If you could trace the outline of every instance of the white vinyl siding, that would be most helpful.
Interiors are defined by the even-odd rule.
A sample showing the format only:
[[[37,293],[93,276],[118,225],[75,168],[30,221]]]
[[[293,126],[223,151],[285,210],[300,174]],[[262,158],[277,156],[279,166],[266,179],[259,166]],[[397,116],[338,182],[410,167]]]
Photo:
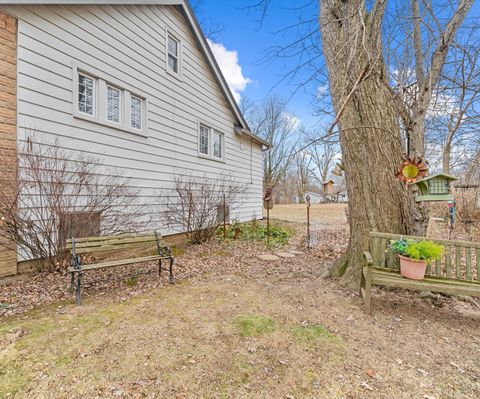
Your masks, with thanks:
[[[33,125],[49,142],[58,139],[62,146],[98,160],[101,165],[114,170],[129,179],[129,185],[139,193],[141,202],[147,206],[158,203],[159,193],[173,188],[172,176],[176,174],[192,174],[214,178],[223,174],[231,175],[241,185],[247,187],[239,207],[231,206],[231,217],[244,221],[262,217],[262,154],[260,145],[246,137],[234,134],[235,119],[184,17],[173,6],[80,4],[64,6],[0,5],[1,9],[18,17],[18,137],[20,147]],[[107,98],[97,93],[98,103],[94,107],[103,122],[92,122],[92,117],[72,115],[72,107],[78,113],[74,87],[78,78],[72,71],[74,62],[79,64],[79,69],[122,91],[120,125],[107,121]],[[199,120],[223,133],[222,163],[199,156]],[[182,80],[164,70],[167,57],[166,42],[166,26],[174,28],[175,37],[180,40],[180,69]],[[142,133],[130,127],[130,94],[142,99]],[[164,234],[178,233],[165,228],[157,212],[145,216],[151,217],[151,228],[157,228]]]
[[[121,91],[118,89],[111,86],[107,86],[107,120],[116,123],[120,123],[121,103]]]
[[[78,108],[79,112],[94,116],[95,112],[95,79],[82,73],[78,74]]]

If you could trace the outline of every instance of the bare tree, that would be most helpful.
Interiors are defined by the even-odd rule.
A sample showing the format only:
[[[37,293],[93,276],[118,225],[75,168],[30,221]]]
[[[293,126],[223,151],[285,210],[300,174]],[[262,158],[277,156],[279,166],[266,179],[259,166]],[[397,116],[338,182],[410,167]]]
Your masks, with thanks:
[[[293,166],[296,183],[296,186],[299,203],[305,203],[305,193],[307,192],[309,184],[310,170],[311,157],[307,151],[301,151],[296,154],[294,158],[294,166]]]
[[[382,24],[384,20],[387,0],[376,0],[370,8],[364,1],[352,0],[341,2],[334,0],[320,0],[320,28],[322,35],[323,51],[329,72],[331,96],[336,113],[335,123],[339,124],[343,160],[348,188],[351,231],[348,253],[337,266],[336,271],[347,285],[358,286],[362,252],[366,248],[369,230],[389,231],[399,233],[425,234],[426,216],[424,209],[414,202],[414,192],[405,189],[395,178],[395,171],[405,150],[402,139],[402,131],[407,139],[406,151],[409,157],[424,158],[424,130],[426,114],[432,99],[432,93],[438,81],[451,44],[455,35],[473,2],[469,0],[461,0],[453,14],[445,23],[438,22],[429,3],[420,11],[419,0],[410,0],[409,34],[403,42],[405,48],[413,48],[416,94],[405,99],[405,87],[392,87],[388,80],[382,41]],[[429,36],[429,48],[424,48],[425,36]],[[439,23],[432,27],[431,19]]]
[[[331,173],[334,167],[335,161],[340,155],[338,150],[336,144],[328,142],[326,143],[316,143],[311,145],[308,149],[311,158],[310,171],[310,176],[321,186],[327,179]]]
[[[451,169],[465,170],[470,162],[475,156],[474,150],[479,142],[478,133],[478,125],[480,121],[480,113],[478,109],[480,97],[480,43],[477,39],[463,43],[456,42],[453,47],[449,62],[436,89],[434,99],[430,108],[426,126],[426,141],[430,143],[433,151],[438,147],[441,151],[440,155],[443,173],[451,173]],[[478,33],[478,29],[474,29],[474,33]]]
[[[254,133],[272,143],[273,147],[263,153],[264,187],[274,188],[280,181],[286,177],[286,172],[293,160],[294,149],[297,137],[298,121],[296,117],[290,113],[284,100],[277,96],[271,96],[264,101],[257,109],[247,113],[248,121],[250,127]],[[244,102],[242,107],[246,109],[248,103]]]
[[[333,135],[338,127],[349,200],[350,241],[347,253],[335,268],[335,273],[342,277],[342,283],[358,288],[363,253],[368,243],[368,232],[372,230],[421,235],[425,234],[428,217],[425,206],[415,201],[415,186],[406,187],[394,177],[404,155],[423,161],[425,154],[425,125],[427,114],[454,39],[474,0],[449,1],[447,6],[417,0],[401,1],[388,7],[386,0],[367,1],[363,0],[319,0],[319,24],[322,49],[314,42],[315,32],[311,31],[293,40],[291,44],[270,52],[270,57],[295,57],[302,60],[291,72],[292,77],[302,68],[315,66],[315,60],[322,55],[328,71],[328,85],[335,118],[327,130],[327,135]],[[264,19],[269,1],[257,1],[255,5]],[[391,71],[398,69],[400,78],[396,83],[391,77]],[[321,77],[323,73],[314,71],[311,78]],[[303,58],[305,53],[310,54],[308,59]]]
[[[170,228],[186,234],[189,241],[195,244],[202,243],[210,240],[223,221],[224,216],[228,218],[239,204],[246,187],[239,184],[230,176],[222,175],[215,179],[178,173],[174,177],[174,187],[173,192],[168,194],[160,205],[164,223]]]
[[[8,240],[15,243],[23,257],[38,260],[39,267],[45,265],[48,270],[54,270],[64,258],[63,246],[65,239],[73,235],[77,236],[108,234],[110,235],[138,230],[142,227],[140,210],[137,193],[129,187],[128,180],[115,171],[102,168],[99,161],[62,148],[58,142],[48,143],[37,138],[37,134],[32,134],[18,151],[18,177],[14,181],[6,175],[1,176],[0,196],[1,200],[0,213],[3,224],[2,232]]]

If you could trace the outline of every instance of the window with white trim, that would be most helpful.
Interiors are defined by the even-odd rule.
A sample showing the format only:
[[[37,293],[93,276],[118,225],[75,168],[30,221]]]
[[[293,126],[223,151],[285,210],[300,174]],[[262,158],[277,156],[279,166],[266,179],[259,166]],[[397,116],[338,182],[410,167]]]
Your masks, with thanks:
[[[210,129],[204,125],[200,125],[199,149],[199,152],[204,155],[209,155],[209,141]]]
[[[178,75],[180,70],[180,41],[174,37],[169,33],[167,33],[167,70],[170,72]]]
[[[107,86],[107,120],[116,123],[120,123],[121,119],[121,91],[113,86]]]
[[[213,157],[215,158],[222,159],[223,157],[223,134],[215,130],[213,132]]]
[[[118,129],[146,136],[147,134],[147,113],[148,103],[146,97],[138,93],[107,77],[103,77],[100,72],[84,70],[74,66],[73,71],[73,87],[74,93],[73,98],[77,101],[73,106],[73,111],[74,117],[86,120]]]
[[[95,114],[95,79],[83,73],[78,73],[78,111],[89,115],[94,116]]]
[[[210,158],[218,160],[224,160],[224,142],[225,138],[223,133],[219,131],[209,127],[204,124],[200,124],[199,133],[199,155]]]
[[[137,130],[142,130],[143,104],[143,100],[140,98],[133,95],[131,95],[130,127]]]

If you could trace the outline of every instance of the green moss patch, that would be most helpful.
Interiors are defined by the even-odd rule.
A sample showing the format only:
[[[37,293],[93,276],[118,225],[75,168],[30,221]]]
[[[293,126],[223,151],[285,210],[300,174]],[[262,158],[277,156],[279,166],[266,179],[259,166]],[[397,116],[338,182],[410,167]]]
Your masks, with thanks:
[[[260,335],[267,333],[273,332],[275,329],[275,324],[273,320],[264,316],[260,315],[241,315],[234,320],[234,324],[236,328],[238,333],[243,337],[248,337]]]

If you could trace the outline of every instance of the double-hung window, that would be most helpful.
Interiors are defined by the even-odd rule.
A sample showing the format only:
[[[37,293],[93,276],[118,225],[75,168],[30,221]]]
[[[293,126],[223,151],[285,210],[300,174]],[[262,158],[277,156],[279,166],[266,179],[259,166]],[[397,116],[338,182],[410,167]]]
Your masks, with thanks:
[[[95,79],[83,73],[78,73],[78,111],[88,115],[95,116]]]
[[[211,128],[204,124],[200,124],[199,133],[199,153],[201,157],[207,157],[218,160],[224,160],[224,134],[217,130]]]
[[[180,75],[180,66],[181,58],[180,60],[181,54],[180,56],[181,48],[180,41],[173,36],[169,33],[167,33],[167,71],[172,73],[176,75]]]

